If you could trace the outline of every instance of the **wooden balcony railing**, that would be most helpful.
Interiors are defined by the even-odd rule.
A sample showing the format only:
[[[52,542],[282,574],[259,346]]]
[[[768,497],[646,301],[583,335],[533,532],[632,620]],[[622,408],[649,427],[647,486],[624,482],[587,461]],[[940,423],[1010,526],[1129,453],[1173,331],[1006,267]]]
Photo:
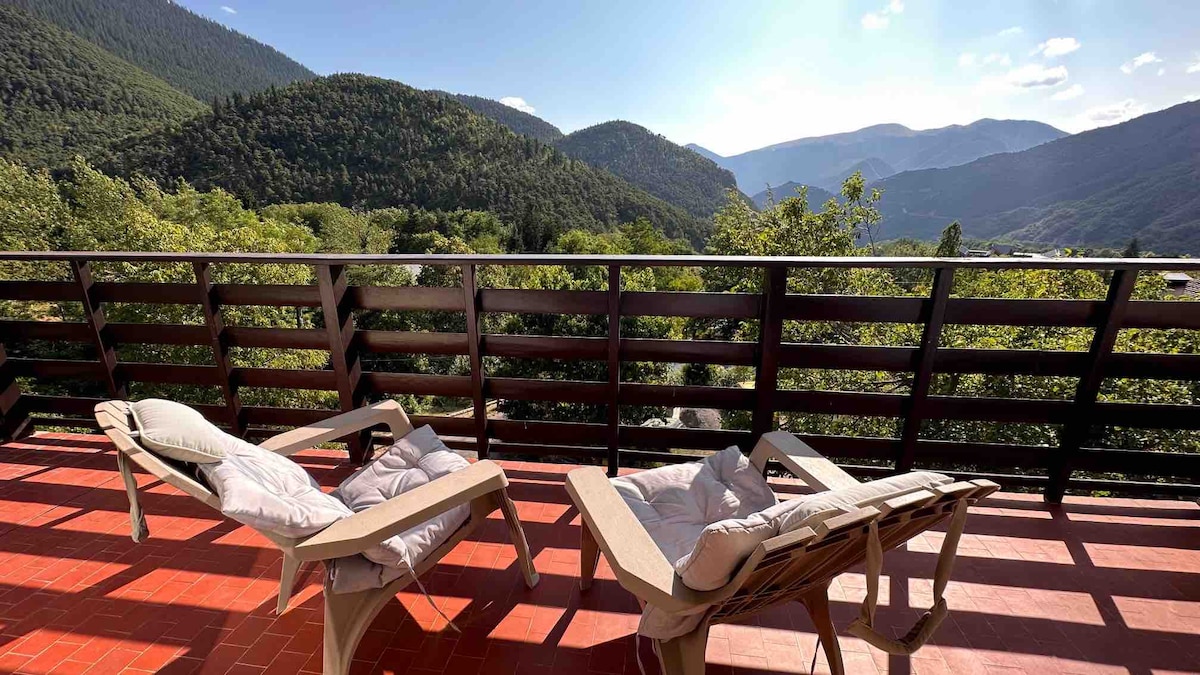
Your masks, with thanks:
[[[218,386],[224,404],[198,406],[204,414],[238,434],[255,435],[267,427],[305,424],[329,416],[333,411],[241,405],[241,386],[336,391],[341,410],[353,409],[373,397],[406,394],[460,397],[472,400],[473,417],[415,416],[446,436],[465,437],[481,457],[507,454],[564,456],[607,463],[610,472],[629,460],[667,462],[691,459],[674,449],[718,449],[733,444],[746,448],[776,424],[776,412],[902,418],[898,438],[814,436],[807,439],[824,453],[851,461],[851,469],[869,475],[939,463],[966,465],[1009,486],[1040,486],[1055,501],[1069,488],[1140,493],[1200,494],[1200,454],[1091,448],[1096,426],[1200,430],[1200,407],[1194,405],[1105,402],[1097,399],[1104,378],[1200,380],[1200,354],[1119,353],[1112,350],[1121,328],[1200,329],[1200,302],[1130,300],[1138,273],[1189,270],[1200,274],[1200,260],[1089,259],[757,258],[688,256],[391,256],[121,253],[0,253],[0,260],[68,264],[73,278],[66,281],[0,280],[0,300],[82,303],[84,322],[0,320],[0,437],[12,438],[38,425],[89,427],[94,398],[21,393],[18,377],[100,381],[110,397],[126,397],[131,382]],[[1112,278],[1105,300],[1041,300],[952,297],[951,290],[956,269],[1094,269]],[[929,297],[787,294],[788,270],[833,267],[920,268],[933,272]],[[1095,331],[1087,352],[940,348],[942,328],[952,324],[1079,327]],[[623,268],[662,266],[761,268],[762,293],[623,292],[620,281]],[[930,395],[930,382],[937,373],[1061,376],[1079,380],[1072,400],[1001,399]],[[608,291],[479,289],[476,272],[481,265],[564,265],[605,267]],[[624,338],[620,333],[621,316],[661,316],[760,321],[757,343]],[[916,346],[872,346],[784,343],[785,321],[919,323],[922,337]],[[619,365],[630,362],[701,363],[755,367],[754,389],[621,382]],[[921,424],[928,419],[1059,425],[1058,446],[1023,446],[922,439]],[[779,390],[781,367],[912,373],[909,394]],[[605,338],[482,334],[481,315],[492,312],[607,315],[609,331]],[[622,405],[691,406],[751,412],[751,430],[674,429],[622,425],[617,412]],[[553,381],[488,376],[484,356],[597,360],[608,363],[608,381]],[[347,284],[347,265],[458,265],[463,287],[360,287]],[[607,405],[605,424],[488,419],[489,398]],[[355,310],[435,310],[465,313],[465,333],[400,332],[356,329]],[[311,265],[315,286],[214,284],[212,266],[233,263]],[[323,329],[241,327],[225,323],[222,309],[242,305],[316,308],[325,316]],[[93,280],[92,263],[190,263],[195,283],[109,283]],[[470,363],[470,376],[364,371],[364,357],[375,354],[462,355]],[[329,351],[326,370],[287,370],[234,366],[229,351],[237,346]],[[106,303],[198,305],[204,325],[108,323]],[[122,344],[190,345],[211,348],[212,365],[121,362],[115,348]],[[90,345],[94,359],[76,360],[6,357],[3,345],[31,340]],[[1167,483],[1083,477],[1083,473],[1172,477]],[[364,438],[348,439],[353,456],[361,460]],[[1022,468],[1020,475],[988,472],[1002,466]]]

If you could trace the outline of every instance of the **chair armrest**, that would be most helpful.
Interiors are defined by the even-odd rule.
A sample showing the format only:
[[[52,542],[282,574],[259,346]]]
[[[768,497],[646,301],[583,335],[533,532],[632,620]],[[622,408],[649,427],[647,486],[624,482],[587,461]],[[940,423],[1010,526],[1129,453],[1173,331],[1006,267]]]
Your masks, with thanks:
[[[395,440],[398,440],[412,431],[412,425],[400,404],[392,400],[387,400],[375,404],[337,415],[313,424],[276,435],[261,443],[260,447],[285,456],[289,455],[379,424],[387,424]]]
[[[502,469],[491,461],[481,460],[462,470],[443,476],[334,523],[325,529],[296,544],[294,551],[297,558],[303,561],[326,560],[360,553],[387,539],[422,523],[446,511],[507,487],[508,481]]]
[[[599,467],[589,467],[572,471],[567,475],[566,489],[579,510],[585,525],[593,535],[600,549],[612,568],[620,585],[642,600],[668,611],[676,612],[704,604],[701,594],[685,586],[676,574],[673,565],[669,562]]]
[[[792,434],[784,431],[776,431],[762,435],[751,454],[750,461],[759,470],[765,471],[768,459],[774,459],[815,490],[826,491],[858,485],[859,481],[824,457],[804,442]]]

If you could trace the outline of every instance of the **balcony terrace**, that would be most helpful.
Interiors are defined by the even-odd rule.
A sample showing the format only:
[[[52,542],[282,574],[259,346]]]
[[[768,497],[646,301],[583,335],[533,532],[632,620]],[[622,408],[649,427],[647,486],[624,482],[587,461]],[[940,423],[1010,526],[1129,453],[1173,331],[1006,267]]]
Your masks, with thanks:
[[[249,254],[9,253],[0,259],[23,274],[0,282],[0,302],[39,308],[0,322],[0,441],[0,672],[319,672],[321,607],[318,570],[311,569],[287,614],[272,615],[280,557],[269,541],[142,474],[151,539],[134,545],[113,447],[101,436],[50,431],[92,428],[90,408],[104,397],[138,397],[176,387],[206,400],[195,407],[234,432],[255,438],[388,396],[421,395],[465,400],[467,415],[419,414],[456,448],[503,462],[543,581],[532,591],[522,586],[501,520],[478,530],[427,576],[429,592],[464,631],[455,635],[417,593],[404,593],[378,617],[356,655],[358,673],[636,673],[636,604],[602,565],[594,588],[578,591],[578,517],[561,484],[569,462],[606,464],[614,474],[737,444],[747,449],[764,430],[809,418],[895,419],[895,434],[805,433],[810,444],[862,476],[925,468],[996,480],[1006,489],[972,510],[947,598],[952,614],[928,646],[912,657],[888,656],[843,636],[850,672],[1200,673],[1200,505],[1200,454],[1100,443],[1102,428],[1171,432],[1185,443],[1200,427],[1197,405],[1188,401],[1128,401],[1105,395],[1106,380],[1146,383],[1200,381],[1200,354],[1124,350],[1122,330],[1200,330],[1200,302],[1136,298],[1138,276],[1200,268],[1190,260],[1113,260],[472,256],[276,256]],[[754,624],[716,627],[708,645],[709,673],[807,673],[817,638],[800,607],[762,614]],[[965,297],[954,290],[955,273],[976,269],[1083,270],[1100,276],[1107,291],[1086,299]],[[879,626],[905,626],[928,601],[939,532],[888,555]],[[910,269],[923,276],[922,295],[878,296],[787,292],[789,275],[803,270],[865,268]],[[622,290],[628,269],[662,266],[747,268],[763,280],[756,292],[702,293]],[[600,267],[607,290],[521,290],[476,283],[487,265],[562,265]],[[954,326],[1054,328],[1087,332],[1083,348],[993,349],[945,344]],[[918,339],[909,345],[789,343],[787,326],[800,321],[914,325]],[[1072,384],[1067,398],[980,397],[939,393],[936,378],[954,376],[1066,378]],[[752,388],[624,381],[622,366],[635,363],[702,363],[747,369]],[[669,317],[750,323],[753,341],[622,336],[623,317]],[[497,313],[604,317],[606,334],[581,336],[489,334],[486,317]],[[621,411],[663,405],[744,411],[744,429],[643,427]],[[810,390],[781,387],[787,369],[893,373],[905,383],[898,391]],[[543,359],[603,363],[603,379],[566,381],[492,375],[495,359]],[[350,269],[396,264],[450,267],[454,283],[437,287],[354,285]],[[930,433],[929,422],[1051,427],[1055,441],[1007,443]],[[583,421],[518,420],[496,414],[495,400],[592,405],[603,414]],[[439,312],[457,318],[445,332],[382,330],[362,320],[369,312]],[[308,267],[313,284],[246,283],[214,275],[214,270],[285,264]],[[318,449],[297,457],[324,486],[335,486],[353,466],[342,450]],[[263,367],[245,356],[250,349],[322,352],[324,368]],[[835,622],[842,627],[856,614],[864,577],[850,572],[834,584]],[[453,356],[466,366],[456,372],[399,372],[383,356]],[[296,308],[295,327],[240,324],[238,311],[247,307]],[[333,406],[285,405],[261,398],[261,390],[326,394]],[[153,323],[113,321],[119,307],[133,304],[165,310]],[[186,270],[186,277],[138,278],[138,265]],[[346,440],[352,460],[362,460],[373,439],[357,436]],[[772,478],[783,492],[799,489],[789,478]],[[124,348],[156,346],[131,361]],[[642,643],[647,672],[656,671],[648,644]]]

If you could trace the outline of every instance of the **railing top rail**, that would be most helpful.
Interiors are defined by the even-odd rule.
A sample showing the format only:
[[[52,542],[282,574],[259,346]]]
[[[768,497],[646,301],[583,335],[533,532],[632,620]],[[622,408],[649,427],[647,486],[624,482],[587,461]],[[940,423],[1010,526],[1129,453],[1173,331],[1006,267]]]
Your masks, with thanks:
[[[600,266],[615,265],[657,267],[677,266],[826,268],[943,268],[1022,269],[1159,270],[1163,271],[1200,270],[1200,259],[1186,258],[1029,258],[1021,257],[987,258],[882,257],[862,256],[807,256],[801,257],[682,255],[565,255],[543,254],[465,255],[437,254],[326,254],[124,252],[101,251],[0,251],[0,261],[84,261],[182,263],[204,262],[217,263],[373,265],[545,265]]]

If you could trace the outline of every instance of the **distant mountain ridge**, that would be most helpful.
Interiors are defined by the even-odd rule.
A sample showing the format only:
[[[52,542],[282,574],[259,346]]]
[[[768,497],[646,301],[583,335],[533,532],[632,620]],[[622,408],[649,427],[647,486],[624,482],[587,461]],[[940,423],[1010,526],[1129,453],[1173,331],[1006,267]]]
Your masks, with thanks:
[[[712,226],[606,172],[591,167],[533,139],[517,135],[446,96],[415,89],[394,81],[360,75],[335,75],[255,94],[171,129],[128,140],[117,145],[102,169],[123,176],[141,174],[164,183],[182,177],[201,189],[222,186],[251,206],[293,202],[336,202],[346,206],[373,208],[410,205],[439,210],[473,209],[491,211],[515,226],[521,250],[541,250],[561,232],[573,228],[599,230],[644,217],[670,237],[686,238],[699,247]]]
[[[624,121],[610,121],[574,132],[559,140],[556,146],[568,155],[615,174],[655,196],[679,207],[698,218],[709,218],[726,202],[728,191],[737,189],[733,173],[639,125]]]
[[[1043,123],[1030,121],[982,119],[968,125],[954,125],[937,129],[913,130],[899,124],[880,124],[851,132],[792,140],[728,157],[717,157],[713,160],[734,172],[741,189],[755,194],[766,186],[792,181],[831,187],[830,178],[851,173],[853,165],[873,158],[897,172],[919,169],[947,167],[966,163],[990,154],[1020,151],[1067,135],[1063,132]]]
[[[772,200],[777,203],[787,198],[798,197],[798,190],[803,187],[800,183],[788,182],[757,193],[751,197],[752,203],[759,209],[766,208]],[[819,210],[823,204],[831,198],[835,198],[836,194],[817,186],[807,186],[807,198],[806,202],[811,210]]]
[[[77,35],[165,81],[174,87],[204,102],[236,93],[248,93],[315,77],[315,73],[271,47],[192,12],[170,0],[0,0],[0,4],[15,6]]]
[[[519,134],[531,137],[548,144],[552,144],[563,138],[563,132],[554,125],[534,115],[511,107],[493,99],[464,94],[454,94],[440,91],[435,93],[443,94],[452,98],[478,113],[502,124]]]
[[[883,190],[881,235],[888,238],[913,237],[932,239],[952,220],[961,221],[965,236],[1042,242],[1051,245],[1097,245],[1122,246],[1136,236],[1143,249],[1162,254],[1200,254],[1200,121],[1200,102],[1185,103],[1122,123],[1055,140],[1020,152],[993,155],[950,168],[902,172],[876,184]]]

